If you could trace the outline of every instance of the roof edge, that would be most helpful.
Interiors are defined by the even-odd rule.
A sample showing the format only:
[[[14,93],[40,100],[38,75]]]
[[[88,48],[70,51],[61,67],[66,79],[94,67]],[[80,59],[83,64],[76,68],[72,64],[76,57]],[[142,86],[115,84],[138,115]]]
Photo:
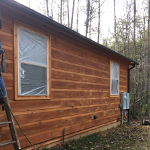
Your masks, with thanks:
[[[128,61],[133,64],[138,65],[139,65],[139,63],[131,59],[116,52],[107,47],[104,46],[86,37],[71,29],[51,19],[45,16],[30,8],[13,0],[0,0],[0,2],[1,2],[7,5],[16,9],[37,19],[48,24],[60,29],[61,30],[62,30],[80,39],[93,45],[97,47],[105,50],[110,53]]]

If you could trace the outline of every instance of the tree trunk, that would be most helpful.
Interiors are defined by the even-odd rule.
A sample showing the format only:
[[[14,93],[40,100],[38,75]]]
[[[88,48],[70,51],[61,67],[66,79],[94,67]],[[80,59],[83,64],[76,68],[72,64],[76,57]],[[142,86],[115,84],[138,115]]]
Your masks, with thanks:
[[[67,4],[68,16],[68,27],[70,27],[70,26],[69,19],[70,21],[69,14],[69,0],[67,0]]]
[[[148,18],[148,42],[147,40],[148,44],[147,59],[147,65],[146,66],[147,70],[146,68],[147,73],[146,71],[147,76],[146,74],[147,80],[146,85],[147,83],[146,88],[146,89],[145,92],[146,90],[145,96],[146,94],[146,99],[145,100],[146,104],[148,104],[148,100],[149,86],[149,71],[150,67],[149,69],[149,64],[150,60],[149,62],[150,58],[149,57],[150,53],[150,49],[149,40],[150,40],[149,35],[149,30],[150,16],[150,0],[148,0],[149,5],[148,3],[149,7]],[[148,113],[148,110],[145,111]]]
[[[62,6],[63,13],[61,14],[63,14],[62,18],[63,20],[62,24],[65,23],[65,15],[64,4],[64,0]]]
[[[60,22],[62,25],[62,0],[60,0],[61,5],[60,8]]]
[[[78,31],[78,24],[79,12],[79,0],[78,0],[78,4],[77,11],[77,33]]]
[[[147,64],[146,53],[147,55],[146,51],[146,47],[145,40],[146,42],[145,35],[145,16],[143,15],[144,26],[143,30],[144,34],[143,37],[144,35],[143,39],[143,43],[144,55],[144,76],[145,90],[145,94],[146,96],[147,90]],[[145,103],[146,103],[147,96],[146,98],[145,96]]]
[[[89,16],[90,4],[90,0],[87,0],[87,13],[86,26],[86,31],[85,35],[87,38],[89,24]]]
[[[72,12],[71,25],[71,30],[73,26],[73,20],[74,12],[75,0],[73,0]]]
[[[134,45],[134,60],[136,61],[137,60],[136,55],[136,39],[134,38],[136,38],[135,34],[136,30],[135,28],[136,20],[136,0],[134,0],[134,35],[133,39]],[[135,91],[134,100],[133,111],[133,115],[136,115],[134,114],[135,110],[135,102],[137,99],[137,67],[135,67]]]
[[[51,15],[53,19],[53,0],[52,0],[51,7]]]
[[[60,9],[59,9],[58,10],[58,23],[60,20],[60,11],[59,13]],[[59,6],[58,4],[58,9],[59,7]]]
[[[135,21],[136,17],[135,19],[136,15],[136,0],[134,0],[134,38],[133,36],[134,44],[134,58],[136,62],[136,43],[135,34],[136,30],[135,32],[136,28],[135,30],[136,19]]]
[[[123,40],[123,54],[125,57],[125,40]]]
[[[97,41],[99,44],[100,34],[100,0],[98,0],[98,37]]]
[[[91,24],[92,20],[90,16],[89,23],[89,37],[91,40],[91,27],[92,25]]]
[[[118,44],[117,41],[116,28],[116,12],[115,8],[116,8],[115,4],[115,0],[114,1],[114,29],[115,41],[115,51],[117,52],[118,51],[117,44]]]
[[[49,0],[46,0],[46,5],[47,11],[47,15],[49,18],[49,7],[48,6]]]
[[[128,59],[130,54],[129,51],[129,47],[130,49],[129,42],[130,40],[128,36]]]

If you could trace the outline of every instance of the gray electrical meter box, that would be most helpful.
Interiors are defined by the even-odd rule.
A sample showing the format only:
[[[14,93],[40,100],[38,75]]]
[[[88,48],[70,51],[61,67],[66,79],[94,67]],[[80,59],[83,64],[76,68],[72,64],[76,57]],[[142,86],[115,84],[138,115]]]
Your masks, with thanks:
[[[123,92],[121,94],[121,108],[124,109],[129,109],[130,107],[130,98],[129,93]]]

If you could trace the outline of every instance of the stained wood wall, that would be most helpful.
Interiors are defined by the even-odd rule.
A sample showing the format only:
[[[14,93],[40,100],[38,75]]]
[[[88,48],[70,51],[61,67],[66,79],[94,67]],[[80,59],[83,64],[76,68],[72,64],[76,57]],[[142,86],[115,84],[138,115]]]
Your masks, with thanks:
[[[73,133],[74,135],[78,134],[78,131],[82,132],[86,129],[90,130],[94,127],[115,121],[120,113],[119,105],[120,103],[120,95],[117,97],[110,97],[109,88],[110,90],[110,59],[118,62],[120,66],[120,92],[127,92],[128,69],[129,63],[115,56],[102,52],[98,53],[91,51],[99,48],[95,47],[61,31],[51,26],[32,18],[31,17],[6,6],[0,3],[2,14],[3,27],[0,31],[0,38],[2,43],[2,47],[5,51],[6,63],[6,68],[7,72],[3,74],[6,87],[12,110],[16,118],[27,135],[33,144],[39,143],[60,137],[62,133],[63,128],[65,128],[65,133],[69,135],[69,134]],[[15,101],[14,96],[15,91],[14,88],[14,37],[14,20],[16,20],[51,34],[51,100],[35,100]],[[11,138],[8,126],[0,126],[0,142],[5,141],[11,139]],[[16,126],[17,131],[21,145],[21,148],[31,146],[24,137],[17,125]],[[2,112],[0,107],[0,121],[6,121],[6,116],[4,112]],[[13,147],[8,146],[4,149],[13,150]],[[93,121],[93,115],[97,115],[97,119]]]

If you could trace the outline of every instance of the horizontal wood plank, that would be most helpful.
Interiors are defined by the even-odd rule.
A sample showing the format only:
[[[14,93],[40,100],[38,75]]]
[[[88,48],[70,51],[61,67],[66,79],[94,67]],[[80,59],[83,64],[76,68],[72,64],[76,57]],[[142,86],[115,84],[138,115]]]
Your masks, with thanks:
[[[120,81],[128,82],[126,81],[128,81],[128,77],[122,76],[120,76]]]
[[[119,98],[115,97],[111,97],[109,98],[90,98],[84,99],[86,98],[82,99],[75,99],[61,100],[61,107],[68,107],[83,106],[89,105],[100,104],[106,104],[115,103],[120,101]]]
[[[103,84],[108,84],[110,82],[109,79],[110,78],[103,77],[105,76],[101,77],[93,76],[85,74],[83,74],[72,72],[65,71],[54,69],[52,69],[51,74],[51,78],[54,79],[61,79],[68,80],[77,81],[84,82],[95,83],[100,84],[98,83]]]
[[[12,143],[11,145],[3,146],[2,149],[5,150],[15,150],[14,145]]]
[[[12,24],[7,21],[5,20],[7,19],[3,20],[2,24],[1,32],[2,31],[3,31],[7,33],[13,34],[13,24]],[[3,19],[3,16],[2,18]]]
[[[10,76],[3,76],[4,81],[5,85],[5,86],[9,87],[13,87],[14,85],[14,78]],[[4,74],[5,74],[5,73],[4,72]]]
[[[109,110],[109,107],[113,108],[117,105],[113,103],[109,103],[100,102],[102,103],[98,102],[100,103],[92,103],[92,105],[86,105],[84,106],[83,104],[77,107],[74,106],[69,108],[50,109],[44,110],[40,110],[30,111],[14,113],[15,116],[19,123],[26,123],[39,121],[59,118],[68,116],[68,117],[76,115],[84,114],[88,113],[101,111],[105,111]],[[0,114],[0,122],[8,121],[5,114]],[[116,107],[119,107],[118,103],[117,104],[118,106]]]
[[[75,64],[71,64],[64,62],[52,59],[51,63],[51,67],[57,69],[68,71],[80,73],[91,75],[98,76],[98,77],[102,77],[109,78],[109,72],[106,72],[97,70],[90,68],[85,67],[76,65]]]
[[[65,129],[65,134],[68,135],[74,133],[72,132],[73,130],[75,134],[73,135],[79,134],[78,132],[83,130],[85,129],[92,128],[95,123],[98,127],[101,123],[104,124],[108,122],[108,121],[112,121],[116,120],[116,116],[111,116],[107,118],[106,119],[102,118],[96,121],[96,120],[91,121],[93,122],[89,121],[88,121],[83,124],[79,123],[80,124],[75,124],[71,126],[66,126]],[[63,128],[56,128],[58,129],[50,130],[47,132],[42,132],[39,134],[35,134],[31,135],[29,138],[33,143],[33,144],[38,141],[39,142],[40,142],[42,137],[43,140],[44,138],[46,142],[46,139],[52,139],[56,137],[62,137],[62,132]],[[30,146],[28,142],[27,142],[25,138],[21,138],[20,140],[21,146],[25,147],[26,146]],[[40,134],[41,139],[40,137],[39,139],[39,136]],[[78,133],[75,133],[76,132]]]
[[[91,61],[87,59],[72,55],[73,54],[70,54],[60,51],[53,49],[52,50],[52,58],[53,58],[69,62],[75,64],[80,64],[80,65],[94,68],[105,71],[109,72],[109,65],[105,65],[105,63],[103,62],[99,63]]]
[[[2,45],[2,49],[6,52],[4,53],[5,55],[5,59],[12,60],[14,59],[13,55],[14,57],[14,52],[11,50],[12,49],[7,47],[6,49],[6,47]]]
[[[37,102],[28,100],[24,101],[10,101],[10,105],[13,112],[16,111],[14,112],[19,111],[17,112],[22,111],[35,110],[40,109],[38,110],[42,109],[55,108],[56,108],[60,107],[61,103],[60,105],[60,100],[44,100],[40,99],[42,100],[37,100],[35,101]]]
[[[2,19],[5,22],[13,25],[13,18],[12,17],[10,17],[10,14],[9,15],[8,14],[7,15],[5,11],[6,9],[5,8],[6,8],[5,6],[1,8],[4,8],[4,9],[1,9],[2,15],[1,17],[2,17]],[[5,7],[5,8],[4,7]]]
[[[13,37],[11,36],[6,35],[8,34],[4,34],[4,32],[0,32],[0,34],[1,44],[6,46],[13,47]]]
[[[58,36],[52,35],[52,41],[51,39],[52,47],[53,47],[59,50],[65,51],[71,54],[73,54],[87,59],[90,60],[94,61],[108,65],[109,65],[109,58],[99,55],[97,55],[97,53],[86,50],[88,49],[84,50],[86,49],[80,47],[78,42],[78,45],[73,43],[72,41],[67,40],[63,38],[61,38]]]
[[[65,81],[59,80],[53,80],[51,81],[52,85],[52,90],[53,88],[58,89],[60,89],[58,88],[63,89],[77,89],[92,90],[101,90],[99,91],[104,90],[109,90],[109,85],[107,84],[108,85],[104,84],[93,84],[85,83],[75,82],[64,80]]]
[[[58,38],[60,39],[62,38],[63,40],[68,41],[73,45],[78,45],[79,48],[82,49],[86,50],[87,53],[87,51],[92,52],[101,56],[102,56],[109,58],[107,59],[112,58],[117,61],[121,62],[125,64],[129,64],[128,65],[130,64],[128,61],[124,60],[123,59],[119,57],[114,54],[112,54],[108,52],[105,50],[93,45],[86,42],[75,37],[70,35],[64,36],[64,35],[60,30],[59,32],[55,34],[58,35],[54,37],[54,40],[57,40]],[[53,43],[52,45],[54,45]]]
[[[6,85],[7,96],[8,94],[8,99],[14,99],[14,88],[12,87],[7,87]]]
[[[109,96],[109,92],[103,92],[102,90],[100,91],[88,91],[90,90],[84,91],[62,91],[58,90],[56,91],[52,91],[52,98],[95,98],[102,97],[100,98],[107,97]]]
[[[128,76],[128,70],[120,70],[120,75],[124,76]]]
[[[90,105],[97,104],[101,104],[114,103],[120,101],[118,97],[102,98],[102,97],[100,98],[74,98],[62,99],[62,97],[60,101],[60,99],[46,100],[37,100],[36,103],[33,101],[10,101],[11,108],[13,112],[19,112],[40,110],[50,109],[53,108],[53,109],[63,107],[63,108],[67,107],[80,106]]]
[[[40,132],[52,129],[53,130],[70,125],[72,126],[73,125],[79,123],[83,125],[84,125],[82,129],[86,129],[87,128],[86,123],[89,122],[90,122],[91,125],[87,127],[94,126],[93,123],[95,124],[96,125],[105,123],[106,120],[110,119],[110,117],[106,116],[105,117],[103,112],[98,112],[97,115],[99,114],[98,119],[96,119],[96,122],[98,121],[99,123],[97,124],[94,123],[95,121],[93,118],[93,114],[77,115],[69,118],[67,117],[66,117],[59,119],[55,119],[48,121],[37,122],[30,124],[21,125],[21,126],[23,130],[26,134],[26,135],[35,134],[39,132]],[[5,138],[6,136],[8,140],[9,139],[11,138],[9,129],[7,128],[3,128],[3,130],[0,130],[0,134],[1,134],[0,140],[2,141],[3,140],[1,139],[6,140]],[[18,127],[16,127],[17,133],[19,137],[23,136],[23,134]],[[102,123],[100,123],[101,118],[103,119]],[[112,114],[116,117],[117,119],[116,114]],[[72,129],[71,132],[74,132],[74,129]],[[113,112],[115,113],[115,111]],[[55,136],[54,138],[56,138]]]
[[[127,80],[123,81],[121,79],[120,84],[120,86],[127,86],[128,84]]]

